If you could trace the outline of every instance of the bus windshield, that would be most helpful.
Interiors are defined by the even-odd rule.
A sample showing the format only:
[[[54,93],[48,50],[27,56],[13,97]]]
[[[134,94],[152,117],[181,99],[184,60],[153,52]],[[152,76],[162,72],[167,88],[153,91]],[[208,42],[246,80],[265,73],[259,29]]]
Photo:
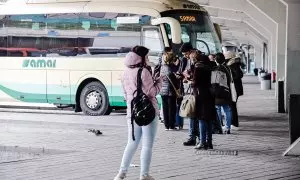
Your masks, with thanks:
[[[176,19],[180,22],[182,30],[182,34],[181,35],[183,43],[188,42],[192,44],[194,48],[196,48],[206,54],[216,54],[217,52],[221,52],[221,45],[212,23],[207,12],[188,10],[173,10],[167,11],[162,13],[162,17],[172,17]],[[165,26],[168,37],[171,43],[171,31],[170,27],[167,23]],[[174,51],[178,51],[180,46],[173,44],[172,43],[172,47]]]

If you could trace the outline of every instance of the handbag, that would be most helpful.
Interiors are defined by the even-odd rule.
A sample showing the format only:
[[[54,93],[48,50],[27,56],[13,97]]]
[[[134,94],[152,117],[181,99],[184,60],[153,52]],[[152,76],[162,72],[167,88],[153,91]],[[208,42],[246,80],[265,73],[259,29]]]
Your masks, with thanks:
[[[182,101],[181,104],[179,111],[179,115],[184,118],[188,117],[191,118],[195,117],[195,109],[196,99],[192,92],[191,94],[186,95],[184,96]],[[189,90],[191,87],[190,85]]]
[[[229,68],[231,79],[230,86],[231,96],[232,102],[237,102],[237,97],[238,99],[237,95],[237,92],[235,86],[232,74],[231,69]]]
[[[152,122],[155,118],[156,116],[156,112],[154,107],[148,96],[143,92],[142,87],[142,81],[141,76],[143,68],[142,66],[140,69],[139,67],[137,78],[137,90],[133,93],[133,97],[136,93],[136,95],[131,102],[131,119],[132,131],[132,135],[133,141],[135,141],[134,130],[134,120],[136,124],[140,126],[146,126]]]

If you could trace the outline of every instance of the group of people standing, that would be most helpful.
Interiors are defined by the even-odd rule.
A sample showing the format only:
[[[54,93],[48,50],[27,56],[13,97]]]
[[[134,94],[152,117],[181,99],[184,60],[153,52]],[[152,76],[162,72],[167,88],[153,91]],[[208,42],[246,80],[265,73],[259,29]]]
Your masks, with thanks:
[[[193,48],[190,43],[185,43],[181,46],[180,51],[183,56],[180,60],[177,58],[172,51],[166,51],[162,57],[163,61],[162,69],[161,73],[164,77],[162,81],[162,89],[160,92],[162,99],[163,120],[165,126],[165,130],[176,130],[176,126],[180,129],[182,129],[184,120],[189,121],[189,137],[187,141],[182,144],[186,146],[196,146],[195,149],[213,149],[212,140],[212,133],[224,134],[231,134],[231,125],[238,127],[238,116],[236,104],[238,97],[243,95],[242,79],[243,75],[241,68],[242,63],[240,58],[236,56],[236,54],[232,52],[218,53],[214,55],[207,56],[200,51]],[[229,87],[233,79],[237,96],[236,101],[232,101],[232,97],[228,96],[223,98],[215,97],[211,89],[211,72],[217,70],[225,73],[228,87]],[[179,111],[183,95],[187,95],[189,94],[193,94],[196,100],[195,107],[196,111],[193,117],[180,118]],[[222,126],[223,122],[223,111],[225,115],[225,129],[224,132]],[[197,136],[199,140],[197,144]]]
[[[193,116],[185,119],[190,121],[189,134],[189,139],[183,144],[188,146],[192,145],[196,145],[196,138],[199,137],[199,142],[195,148],[198,149],[213,149],[212,139],[213,127],[222,131],[221,125],[222,123],[222,117],[221,108],[226,113],[226,128],[225,133],[229,134],[231,124],[238,126],[238,118],[236,107],[236,100],[234,104],[230,99],[221,99],[215,98],[211,92],[211,74],[214,69],[219,68],[232,77],[238,96],[243,94],[243,90],[241,78],[244,77],[240,67],[242,61],[235,57],[233,53],[228,52],[225,56],[221,53],[215,55],[210,57],[193,48],[190,43],[184,43],[180,49],[183,57],[179,58],[174,54],[170,48],[166,48],[162,58],[162,66],[154,74],[148,64],[149,62],[148,57],[149,49],[142,46],[136,46],[126,56],[124,63],[126,67],[123,74],[122,83],[124,94],[127,105],[128,142],[124,152],[119,172],[113,180],[122,180],[126,178],[128,169],[141,139],[143,139],[141,155],[141,167],[140,180],[155,180],[149,175],[149,171],[152,155],[152,149],[157,129],[158,119],[160,114],[156,97],[160,93],[162,101],[165,130],[176,130],[176,126],[182,130],[184,119],[179,114],[179,110],[182,100],[182,95],[192,94],[195,98],[195,113]],[[138,85],[137,81],[139,69],[142,69],[140,76],[142,83],[142,90],[155,109],[155,117],[152,122],[145,126],[138,126],[131,118],[132,109],[131,104]],[[232,79],[228,78],[228,84]],[[134,133],[135,139],[132,138]]]

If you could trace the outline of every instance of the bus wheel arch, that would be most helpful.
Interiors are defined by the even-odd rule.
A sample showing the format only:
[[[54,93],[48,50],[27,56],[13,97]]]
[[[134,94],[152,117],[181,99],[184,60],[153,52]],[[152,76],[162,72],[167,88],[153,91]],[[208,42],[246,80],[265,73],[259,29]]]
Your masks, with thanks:
[[[75,112],[81,112],[81,110],[84,114],[92,116],[107,115],[110,113],[109,97],[108,96],[107,90],[104,85],[101,81],[95,78],[88,78],[81,82],[77,90],[76,95],[76,103]]]

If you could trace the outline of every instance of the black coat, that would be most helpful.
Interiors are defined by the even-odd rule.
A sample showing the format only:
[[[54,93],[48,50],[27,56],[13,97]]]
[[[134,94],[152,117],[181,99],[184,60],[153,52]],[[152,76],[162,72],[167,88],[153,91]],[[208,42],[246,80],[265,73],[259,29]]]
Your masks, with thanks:
[[[233,79],[235,86],[237,94],[238,97],[243,95],[244,94],[243,87],[242,79],[243,77],[243,73],[241,69],[241,67],[242,63],[241,63],[240,59],[231,59],[227,64],[227,65],[230,69],[232,73]]]
[[[195,115],[198,120],[202,120],[211,121],[216,119],[216,112],[214,98],[211,93],[210,91],[211,85],[211,72],[212,68],[208,61],[207,63],[202,62],[198,63],[196,63],[194,67],[193,80],[193,85],[194,91],[196,98],[196,113]]]
[[[176,78],[175,74],[173,74],[177,71],[176,67],[177,68],[174,64],[169,65],[165,64],[163,64],[161,68],[161,73],[159,74],[164,77],[162,81],[162,87],[160,93],[161,96],[176,96],[175,90],[174,89],[172,85],[169,80],[170,79],[177,90],[179,87],[179,82]],[[167,77],[168,75],[169,79]]]

